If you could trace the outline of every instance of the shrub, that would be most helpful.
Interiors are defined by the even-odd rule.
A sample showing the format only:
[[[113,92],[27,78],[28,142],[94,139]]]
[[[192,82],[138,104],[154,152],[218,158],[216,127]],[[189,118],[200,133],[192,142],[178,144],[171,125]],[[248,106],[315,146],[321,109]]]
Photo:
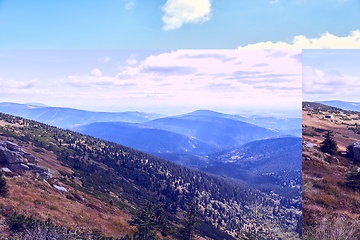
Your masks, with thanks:
[[[6,217],[6,221],[7,225],[9,225],[10,230],[15,231],[24,231],[25,227],[28,229],[30,229],[34,227],[37,221],[36,219],[31,216],[32,217],[28,217],[22,214],[17,214],[15,211],[15,213]]]
[[[8,186],[4,177],[3,178],[3,173],[4,172],[0,171],[0,196],[6,197],[8,194]]]
[[[335,140],[332,137],[331,131],[328,131],[323,142],[320,144],[320,148],[322,152],[331,154],[332,155],[336,155],[338,153],[337,148],[337,144]]]

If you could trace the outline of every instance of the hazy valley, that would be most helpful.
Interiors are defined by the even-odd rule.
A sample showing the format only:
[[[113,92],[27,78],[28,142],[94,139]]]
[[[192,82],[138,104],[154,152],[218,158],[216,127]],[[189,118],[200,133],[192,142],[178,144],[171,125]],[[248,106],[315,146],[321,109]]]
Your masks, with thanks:
[[[11,104],[0,104],[0,112],[5,110],[19,113],[19,115],[59,127],[71,129],[75,131],[65,130],[36,122],[2,114],[1,134],[5,139],[46,152],[50,151],[63,169],[54,167],[50,164],[46,165],[58,174],[53,176],[72,192],[80,191],[84,200],[94,196],[108,206],[111,199],[111,208],[117,207],[123,217],[118,225],[123,227],[118,235],[105,228],[100,229],[102,233],[113,236],[123,236],[135,230],[126,222],[133,215],[135,206],[141,206],[147,199],[155,204],[162,203],[172,224],[179,225],[190,199],[195,199],[203,216],[203,230],[197,233],[201,236],[216,239],[241,239],[252,234],[260,239],[276,237],[290,239],[297,239],[301,230],[301,169],[300,162],[301,138],[288,135],[297,132],[299,119],[249,118],[203,110],[181,115],[165,117],[158,114],[148,114],[135,112],[119,113],[102,113],[82,112],[78,110]],[[42,218],[53,217],[51,210],[43,216],[35,211],[29,212]],[[24,174],[24,181],[31,182],[32,175]],[[154,154],[171,162],[149,155],[143,152]],[[111,223],[112,215],[103,218]],[[12,205],[13,211],[21,205]],[[12,183],[13,177],[6,177]],[[282,126],[275,130],[276,125]],[[184,166],[177,165],[172,162],[178,163]]]

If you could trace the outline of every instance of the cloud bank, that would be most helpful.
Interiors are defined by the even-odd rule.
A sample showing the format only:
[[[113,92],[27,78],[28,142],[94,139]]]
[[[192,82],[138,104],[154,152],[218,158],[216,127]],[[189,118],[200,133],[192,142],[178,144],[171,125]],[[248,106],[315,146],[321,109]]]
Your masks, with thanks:
[[[110,108],[143,111],[176,111],[176,109],[210,109],[222,111],[228,110],[232,112],[240,110],[252,111],[258,109],[297,110],[301,101],[301,77],[302,65],[295,56],[301,55],[302,51],[297,49],[285,50],[234,50],[180,50],[149,54],[142,57],[137,56],[138,62],[128,60],[135,60],[135,55],[131,55],[128,59],[124,58],[121,63],[126,63],[116,69],[114,65],[109,66],[95,59],[89,63],[81,63],[91,67],[87,67],[71,70],[69,74],[58,77],[50,71],[49,78],[45,77],[33,81],[27,70],[28,64],[24,64],[22,80],[11,82],[11,88],[0,88],[0,101],[29,102],[42,102],[48,105],[95,109],[105,111]],[[7,87],[10,79],[5,79],[0,77],[0,82]],[[35,64],[47,65],[40,61]],[[58,59],[55,53],[52,59]],[[112,62],[118,61],[113,57]],[[79,52],[75,51],[70,56]]]
[[[351,76],[347,75],[334,71],[325,72],[316,68],[309,66],[303,66],[303,88],[302,86],[303,94],[303,99],[313,101],[322,100],[326,100],[341,99],[345,101],[360,101],[360,95],[359,97],[360,87],[359,83],[360,81],[360,76]]]
[[[348,36],[344,37],[338,37],[327,32],[323,34],[318,38],[308,38],[302,35],[295,36],[292,42],[290,43],[283,42],[281,41],[274,43],[270,41],[253,44],[249,44],[243,47],[239,45],[238,49],[360,49],[360,30],[356,30],[351,32]]]
[[[168,0],[162,8],[164,15],[162,19],[165,24],[162,29],[166,31],[169,30],[179,29],[183,24],[188,23],[201,23],[210,20],[211,16],[211,0]]]

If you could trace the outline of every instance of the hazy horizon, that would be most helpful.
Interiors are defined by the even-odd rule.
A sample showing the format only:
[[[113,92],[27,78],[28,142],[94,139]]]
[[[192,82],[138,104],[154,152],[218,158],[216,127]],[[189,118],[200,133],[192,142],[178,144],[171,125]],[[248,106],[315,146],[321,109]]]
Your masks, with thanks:
[[[0,104],[6,103],[17,104],[31,105],[39,107],[69,108],[73,109],[86,111],[93,112],[110,112],[114,113],[123,112],[142,112],[152,114],[158,114],[166,116],[178,115],[185,114],[196,111],[201,110],[207,110],[226,114],[235,115],[246,117],[258,116],[263,117],[289,118],[301,118],[301,110],[296,110],[290,109],[292,110],[270,109],[272,110],[266,109],[260,109],[254,110],[248,109],[209,109],[199,108],[177,109],[152,109],[152,111],[145,109],[117,109],[106,111],[99,109],[88,107],[90,108],[77,108],[70,106],[51,106],[46,104],[40,103],[29,102],[25,103],[15,102],[0,102]]]
[[[0,64],[3,68],[0,77],[0,102],[39,103],[51,106],[57,106],[96,111],[139,111],[169,113],[180,113],[192,111],[199,109],[206,109],[235,114],[242,112],[253,114],[258,114],[263,112],[267,115],[274,112],[295,112],[301,108],[301,50],[261,50],[48,50],[14,50],[0,51]]]

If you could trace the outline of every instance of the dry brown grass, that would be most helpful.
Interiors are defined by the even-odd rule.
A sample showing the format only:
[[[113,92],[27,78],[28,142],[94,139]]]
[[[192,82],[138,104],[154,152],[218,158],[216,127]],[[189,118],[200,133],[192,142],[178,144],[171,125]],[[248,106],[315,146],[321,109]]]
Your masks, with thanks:
[[[98,229],[103,233],[110,236],[119,237],[124,235],[133,231],[127,222],[131,218],[131,214],[109,205],[84,193],[75,191],[70,186],[62,185],[76,195],[83,200],[70,199],[66,196],[70,193],[63,193],[58,191],[44,182],[36,180],[35,174],[31,173],[27,173],[22,176],[14,177],[6,177],[10,192],[9,197],[5,198],[1,198],[1,205],[0,215],[4,216],[15,211],[29,216],[33,216],[43,221],[50,217],[55,224],[73,228],[76,226],[86,229]]]
[[[303,162],[303,209],[304,239],[317,239],[321,240],[334,239],[360,239],[360,224],[357,219],[360,217],[360,193],[351,189],[346,186],[346,174],[358,166],[349,163],[349,159],[339,156],[332,156],[323,153],[316,148],[303,147],[303,156],[312,160]],[[347,128],[347,124],[360,123],[360,120],[343,121],[337,115],[332,121],[328,119],[322,119],[325,115],[317,114],[307,115],[311,112],[303,109],[303,126],[304,140],[319,145],[324,139],[325,132],[321,133],[314,128],[319,128],[332,131],[334,135],[334,140],[338,143],[339,151],[346,151],[346,147],[356,141],[360,141],[360,136]],[[312,133],[313,137],[309,136]]]
[[[353,220],[341,215],[334,217],[323,217],[316,226],[311,226],[313,227],[303,229],[303,240],[343,240],[360,239],[360,222],[357,220]]]
[[[312,127],[324,129],[328,130],[332,130],[334,134],[334,140],[338,143],[339,151],[346,151],[346,147],[356,141],[360,141],[360,135],[356,134],[351,130],[349,130],[347,124],[352,124],[353,126],[356,122],[360,126],[360,120],[343,121],[340,117],[334,115],[334,119],[326,119],[321,120],[324,116],[320,114],[311,114],[311,111],[303,109],[302,114],[302,119],[303,125],[308,126],[303,128],[303,133],[312,134],[316,133],[321,136],[303,136],[307,141],[312,143],[319,144],[324,140],[323,134],[314,131]],[[330,114],[329,112],[324,112],[325,115]],[[343,137],[347,136],[348,138]]]
[[[55,224],[61,225],[74,228],[76,226],[86,229],[98,229],[103,233],[110,236],[119,237],[123,236],[127,233],[133,233],[133,228],[126,222],[131,218],[131,214],[114,206],[111,206],[93,197],[72,189],[71,187],[58,182],[55,184],[64,186],[68,190],[68,194],[60,192],[45,182],[37,179],[34,173],[28,172],[17,176],[5,176],[9,187],[9,196],[6,198],[0,198],[0,216],[2,217],[15,211],[22,214],[29,216],[31,215],[41,220],[45,220],[50,217]],[[34,152],[35,147],[31,144],[24,143],[11,138],[0,136],[0,141],[9,140],[21,146],[23,150],[32,154],[39,160],[38,165],[46,167],[56,171],[53,177],[49,182],[55,182],[56,177],[60,176],[58,170],[72,173],[71,169],[64,166],[57,160],[54,153],[44,150],[41,152]]]

